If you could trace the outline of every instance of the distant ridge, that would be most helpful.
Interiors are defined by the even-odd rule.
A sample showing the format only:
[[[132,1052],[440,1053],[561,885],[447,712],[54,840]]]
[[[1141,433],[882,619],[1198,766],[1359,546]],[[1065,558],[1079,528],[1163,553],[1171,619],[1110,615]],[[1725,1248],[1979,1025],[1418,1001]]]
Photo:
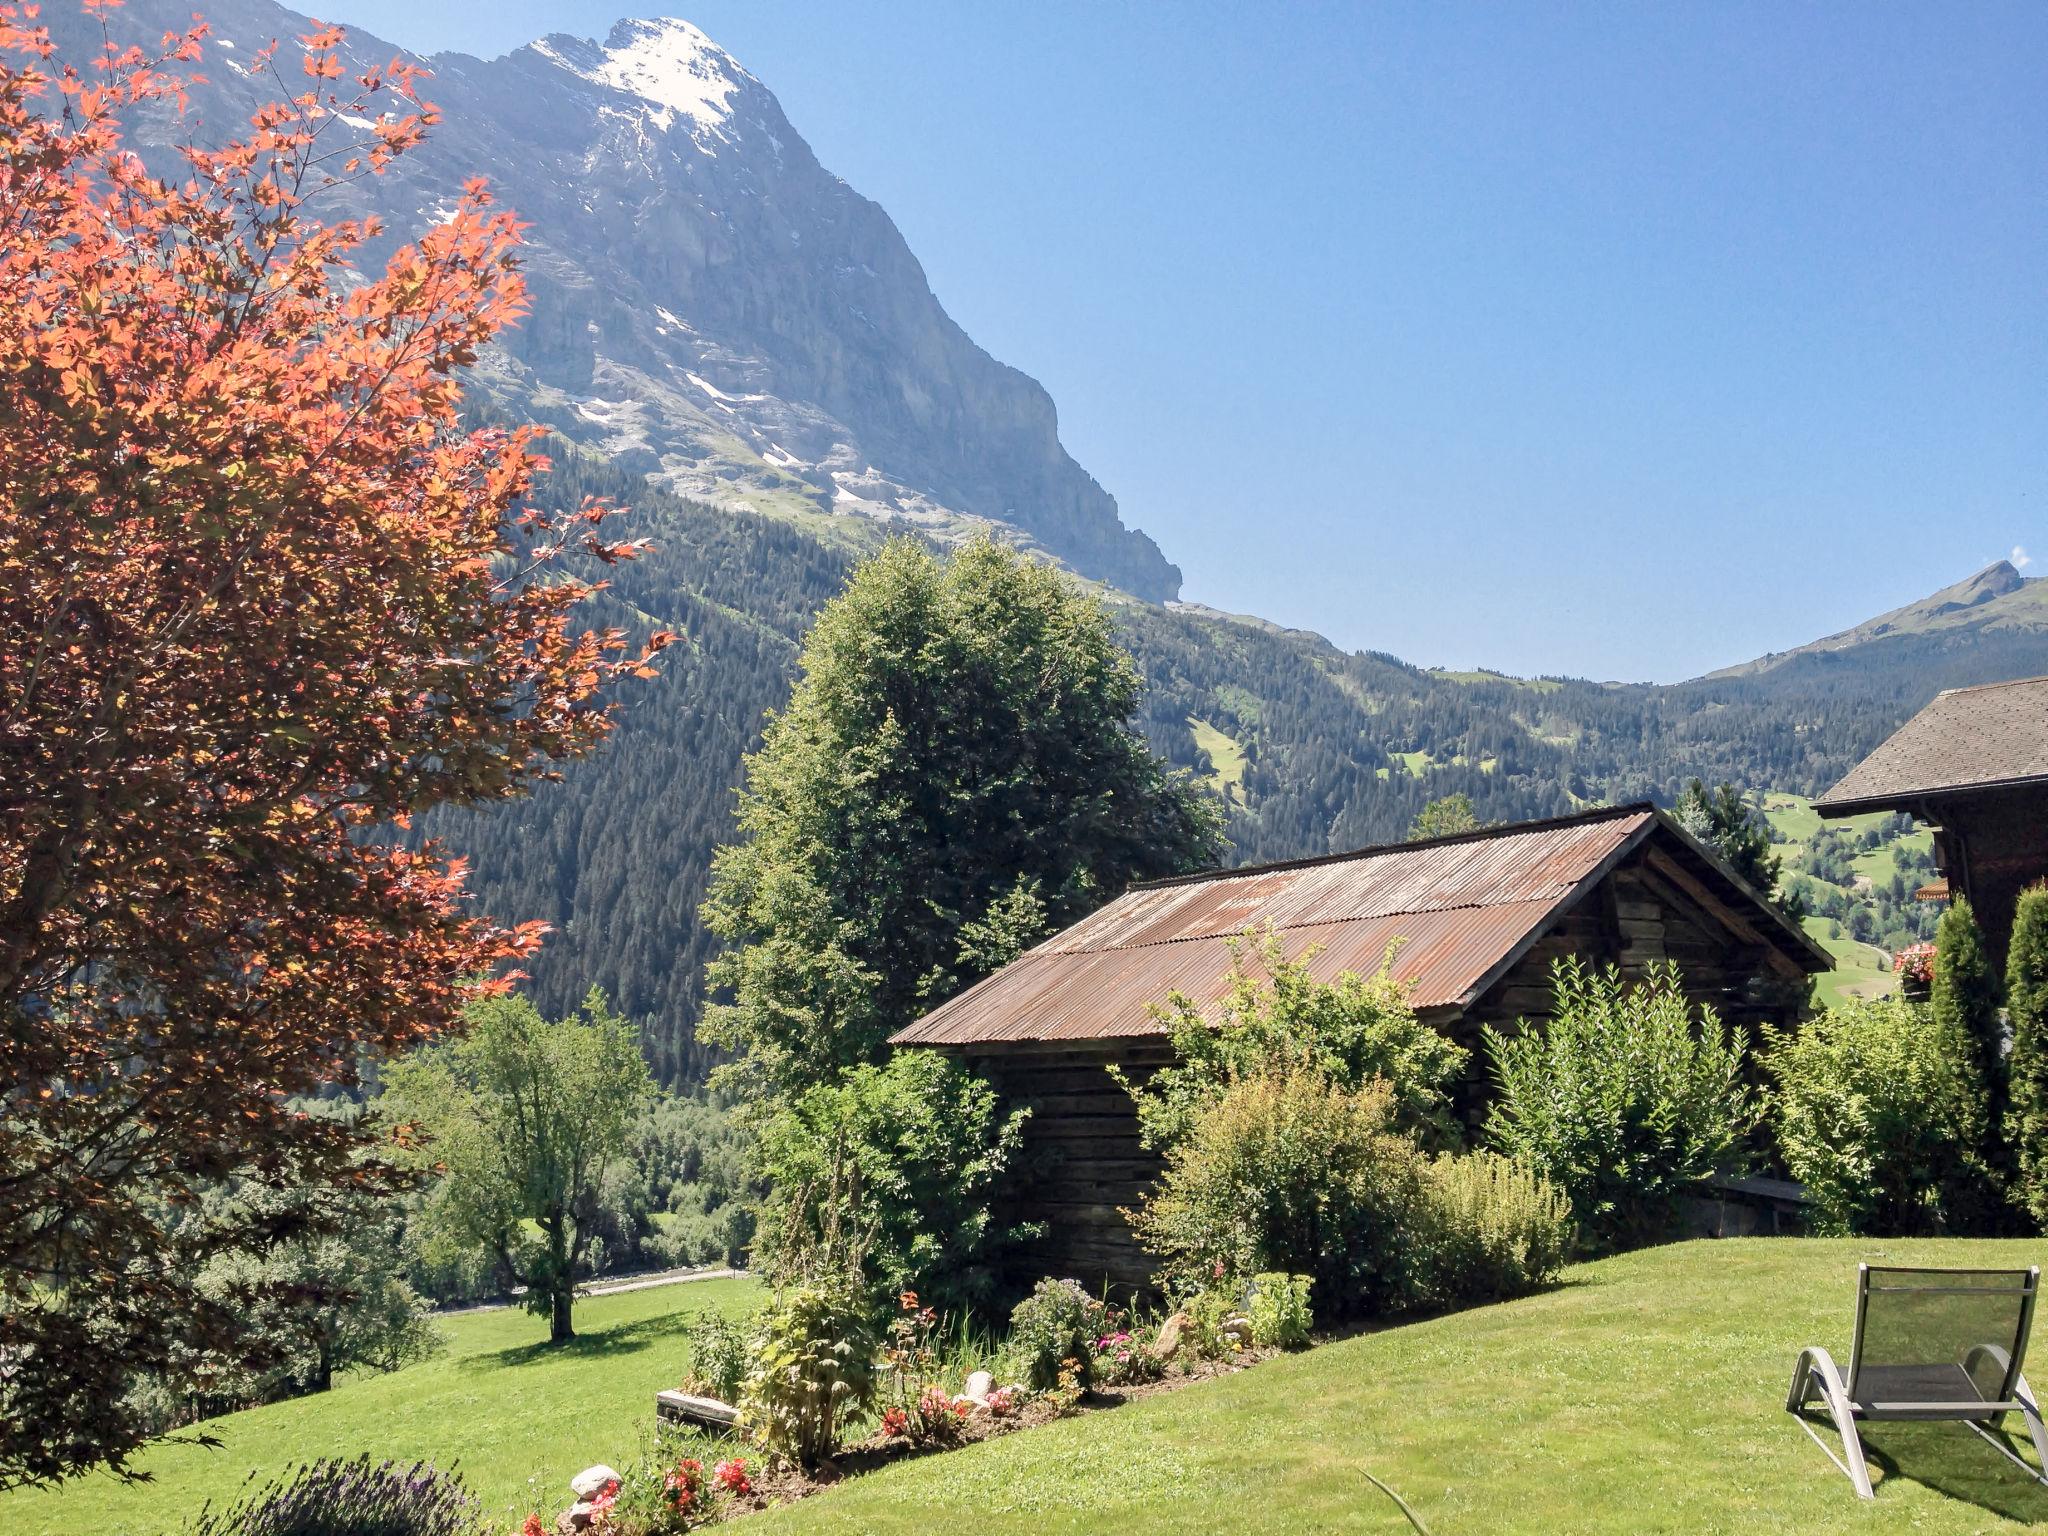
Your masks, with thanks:
[[[2024,577],[2010,561],[2000,560],[1959,582],[1851,628],[1795,648],[1708,673],[1701,681],[1753,676],[1775,671],[1801,658],[1841,652],[1899,637],[1959,637],[1972,631],[1999,629],[2048,630],[2048,579]]]

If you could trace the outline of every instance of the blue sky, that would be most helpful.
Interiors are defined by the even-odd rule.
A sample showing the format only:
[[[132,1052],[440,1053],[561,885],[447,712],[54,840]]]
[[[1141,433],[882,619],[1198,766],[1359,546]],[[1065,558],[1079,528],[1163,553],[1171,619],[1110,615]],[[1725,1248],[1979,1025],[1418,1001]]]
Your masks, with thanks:
[[[1065,444],[1186,571],[1186,596],[1426,663],[1639,679],[1677,679],[1846,626],[2024,548],[2048,548],[2048,6],[1608,5],[797,4],[773,0],[700,0],[682,11],[772,88],[822,161],[894,216],[947,308],[985,348],[1043,381],[1059,405]],[[601,36],[630,0],[332,0],[331,13],[411,48],[495,54],[551,30]]]

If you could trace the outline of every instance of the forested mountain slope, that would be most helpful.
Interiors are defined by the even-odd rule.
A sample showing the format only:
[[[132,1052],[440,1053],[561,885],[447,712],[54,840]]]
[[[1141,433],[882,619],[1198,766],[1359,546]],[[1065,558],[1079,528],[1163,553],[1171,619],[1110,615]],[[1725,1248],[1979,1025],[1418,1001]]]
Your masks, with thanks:
[[[1149,685],[1139,725],[1163,756],[1206,780],[1225,801],[1233,860],[1251,863],[1399,839],[1431,798],[1462,791],[1486,821],[1549,815],[1591,802],[1673,798],[1692,775],[1805,795],[1823,789],[1943,686],[2048,671],[2048,628],[2005,627],[1992,634],[1890,634],[1753,673],[1661,687],[1427,671],[1384,655],[1342,652],[1317,635],[1186,607],[1164,607],[1105,592]],[[614,740],[526,802],[426,824],[474,859],[474,888],[499,918],[545,918],[559,930],[531,969],[542,1007],[563,1012],[595,981],[648,1027],[649,1052],[664,1079],[694,1081],[707,1063],[690,1042],[710,940],[696,919],[714,846],[729,833],[741,757],[787,692],[802,631],[878,533],[831,543],[787,522],[704,506],[649,489],[634,474],[563,451],[549,496],[606,495],[634,507],[634,528],[657,541],[652,557],[613,570],[606,619],[671,627],[687,638],[663,657],[660,679],[629,689]]]

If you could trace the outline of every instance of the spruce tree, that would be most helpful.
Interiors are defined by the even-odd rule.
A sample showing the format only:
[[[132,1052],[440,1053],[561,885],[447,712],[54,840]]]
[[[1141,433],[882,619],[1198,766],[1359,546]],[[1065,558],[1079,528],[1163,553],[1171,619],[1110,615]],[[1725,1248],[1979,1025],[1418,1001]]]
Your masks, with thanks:
[[[2048,883],[2027,889],[2019,900],[2009,954],[2007,977],[2007,1001],[2012,1040],[2009,1062],[2009,1098],[2006,1116],[2007,1135],[2017,1164],[2020,1197],[2037,1222],[2048,1229]]]
[[[1936,1018],[1970,1046],[1974,1053],[1987,1098],[1986,1160],[1995,1170],[2011,1169],[2002,1134],[2007,1096],[1998,981],[1990,962],[1981,929],[1967,898],[1957,897],[1942,917],[1937,928],[1935,966],[1929,1005]]]

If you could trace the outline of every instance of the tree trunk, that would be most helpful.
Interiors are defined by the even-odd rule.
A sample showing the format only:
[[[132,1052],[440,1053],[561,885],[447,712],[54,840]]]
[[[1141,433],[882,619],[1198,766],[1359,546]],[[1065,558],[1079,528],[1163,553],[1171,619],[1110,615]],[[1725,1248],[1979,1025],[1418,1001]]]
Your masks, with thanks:
[[[558,1343],[573,1339],[574,1335],[571,1319],[573,1287],[558,1284],[551,1297],[551,1342]]]

